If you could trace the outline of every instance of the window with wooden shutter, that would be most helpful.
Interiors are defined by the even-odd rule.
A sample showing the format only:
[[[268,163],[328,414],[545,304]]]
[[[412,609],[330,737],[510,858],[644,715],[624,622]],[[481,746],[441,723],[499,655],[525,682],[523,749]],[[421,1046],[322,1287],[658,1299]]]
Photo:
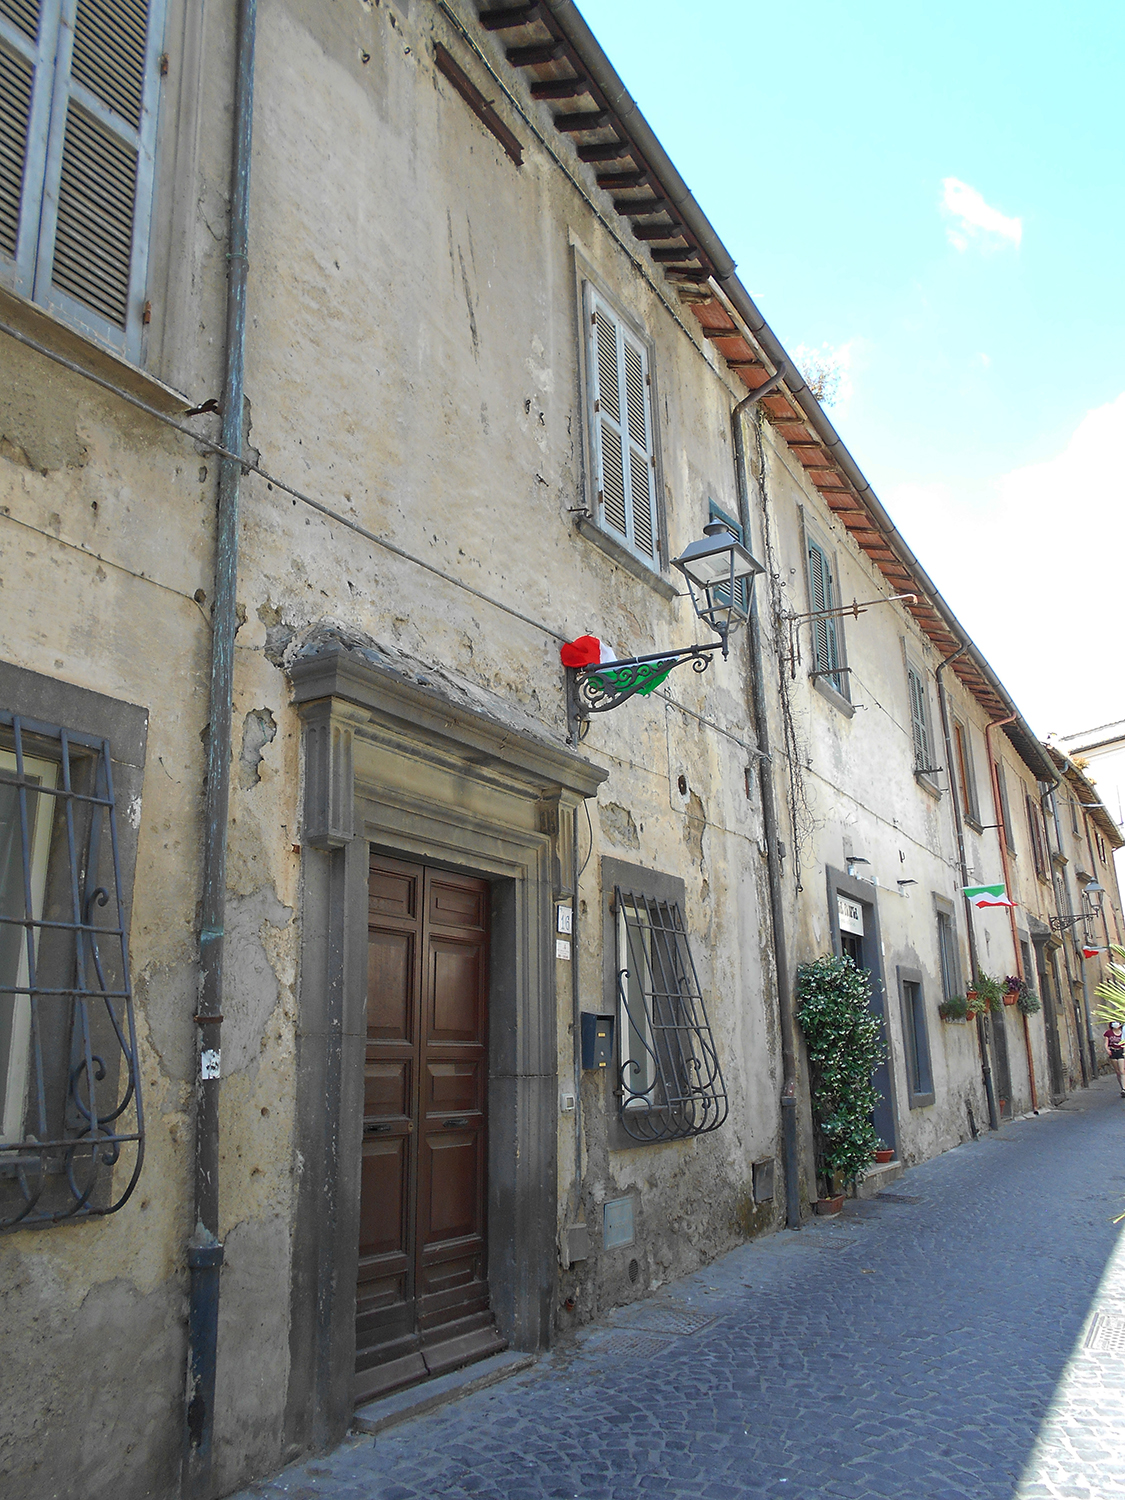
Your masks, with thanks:
[[[813,618],[811,625],[813,672],[818,676],[825,679],[840,693],[846,696],[841,645],[840,622],[833,617]],[[810,600],[810,610],[814,612],[837,609],[837,597],[831,562],[825,549],[811,539],[806,539]]]
[[[653,567],[660,567],[655,458],[650,377],[646,347],[593,290],[588,288],[589,372],[593,418],[592,444],[596,487],[598,524]]]
[[[742,544],[746,545],[744,527],[729,514],[723,510],[712,500],[709,504],[709,521],[720,521],[728,527]],[[748,580],[736,580],[734,592],[734,605],[743,616],[747,615],[749,607],[749,589]],[[720,601],[725,603],[728,591],[722,587],[715,592]]]
[[[1023,801],[1028,809],[1028,831],[1031,835],[1032,859],[1035,863],[1035,872],[1041,880],[1046,880],[1050,866],[1047,860],[1047,832],[1043,824],[1043,813],[1028,791],[1023,796]]]
[[[928,702],[925,683],[920,672],[912,666],[907,665],[907,677],[915,774],[931,775],[938,768],[933,765],[933,751]]]
[[[975,770],[968,727],[954,720],[953,730],[954,746],[957,759],[958,777],[962,795],[962,805],[965,817],[974,824],[980,825],[981,819],[977,792]]]
[[[11,287],[131,358],[139,357],[152,191],[163,0],[0,0],[0,274]]]
[[[1015,833],[1009,801],[1004,766],[1001,760],[996,760],[995,765],[997,784],[999,790],[1001,809],[1001,815],[1003,822],[1003,835],[1007,849],[1012,854],[1016,854]]]

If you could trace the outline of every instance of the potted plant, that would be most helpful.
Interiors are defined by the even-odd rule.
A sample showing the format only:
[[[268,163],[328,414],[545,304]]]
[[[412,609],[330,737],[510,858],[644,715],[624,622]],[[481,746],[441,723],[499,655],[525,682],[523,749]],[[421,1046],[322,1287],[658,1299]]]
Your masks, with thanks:
[[[875,1070],[885,1058],[881,1018],[870,1010],[870,978],[849,957],[828,955],[798,967],[796,1016],[806,1041],[811,1073],[819,1176],[832,1190],[817,1206],[817,1213],[840,1212],[844,1191],[862,1177],[882,1144],[872,1125],[872,1113],[881,1099],[872,1082]]]
[[[885,1164],[894,1160],[895,1154],[894,1148],[882,1145],[876,1150],[875,1157],[875,1161],[877,1165]]]
[[[1025,1017],[1033,1015],[1041,1009],[1041,1002],[1039,996],[1027,984],[1023,983],[1017,996],[1016,1003],[1021,1013]]]
[[[966,1021],[968,1013],[968,1003],[965,996],[957,995],[941,1001],[938,1006],[938,1014],[941,1019],[947,1021]]]
[[[1018,975],[1007,975],[1004,980],[1004,986],[1003,1003],[1007,1005],[1013,1005],[1017,1004],[1023,981]]]
[[[976,985],[976,993],[982,1003],[982,1009],[986,1013],[998,1010],[1002,1002],[1004,992],[1004,988],[1000,981],[987,973],[982,972],[978,974]]]

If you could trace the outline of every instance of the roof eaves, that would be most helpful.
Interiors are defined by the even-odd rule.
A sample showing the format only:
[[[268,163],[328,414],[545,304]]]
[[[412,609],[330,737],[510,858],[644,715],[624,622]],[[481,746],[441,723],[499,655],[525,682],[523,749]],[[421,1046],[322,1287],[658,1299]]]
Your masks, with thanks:
[[[674,218],[686,228],[685,242],[700,249],[702,260],[751,339],[734,329],[729,337],[742,337],[750,349],[754,366],[759,353],[785,375],[784,386],[763,402],[773,419],[806,427],[816,438],[842,483],[823,481],[845,504],[840,508],[853,511],[852,498],[859,503],[881,537],[870,544],[884,556],[876,562],[897,591],[924,594],[916,606],[904,606],[942,650],[948,634],[969,647],[954,669],[981,705],[996,718],[1015,717],[1005,728],[1013,747],[1038,779],[1054,784],[1059,776],[1043,745],[1028,726],[984,657],[971,641],[891,519],[838,433],[736,274],[735,263],[572,0],[541,0],[536,13],[551,16],[571,53],[585,71],[614,118],[655,178]],[[764,382],[772,372],[754,369],[751,388]],[[936,624],[924,622],[931,606],[940,618]],[[967,679],[978,678],[976,688]]]

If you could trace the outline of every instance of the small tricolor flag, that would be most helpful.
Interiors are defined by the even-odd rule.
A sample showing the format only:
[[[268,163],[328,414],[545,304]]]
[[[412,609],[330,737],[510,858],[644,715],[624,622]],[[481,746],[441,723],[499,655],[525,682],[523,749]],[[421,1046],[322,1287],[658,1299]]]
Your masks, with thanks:
[[[1081,950],[1084,959],[1091,959],[1106,951],[1104,948],[1092,947],[1087,947],[1083,946]]]
[[[561,646],[560,655],[563,665],[572,668],[580,668],[608,663],[616,659],[614,653],[599,639],[590,635],[583,635]]]
[[[976,908],[981,909],[993,907],[1014,908],[1015,903],[1008,899],[1005,883],[992,885],[961,888],[964,894]]]

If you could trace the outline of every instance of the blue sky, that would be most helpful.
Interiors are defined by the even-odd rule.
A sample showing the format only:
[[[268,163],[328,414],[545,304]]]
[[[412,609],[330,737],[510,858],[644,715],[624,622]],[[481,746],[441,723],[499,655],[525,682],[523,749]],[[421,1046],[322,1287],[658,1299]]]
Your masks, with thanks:
[[[579,0],[583,14],[737,262],[741,279],[789,351],[815,350],[839,361],[841,388],[828,413],[909,542],[1039,734],[1070,731],[1125,716],[1125,676],[1120,669],[1120,586],[1112,570],[1121,553],[1125,470],[1122,274],[1125,209],[1121,107],[1125,6],[1089,2],[1070,7],[953,1],[942,6],[808,1],[798,9],[736,0],[700,0],[689,10],[668,0]]]

